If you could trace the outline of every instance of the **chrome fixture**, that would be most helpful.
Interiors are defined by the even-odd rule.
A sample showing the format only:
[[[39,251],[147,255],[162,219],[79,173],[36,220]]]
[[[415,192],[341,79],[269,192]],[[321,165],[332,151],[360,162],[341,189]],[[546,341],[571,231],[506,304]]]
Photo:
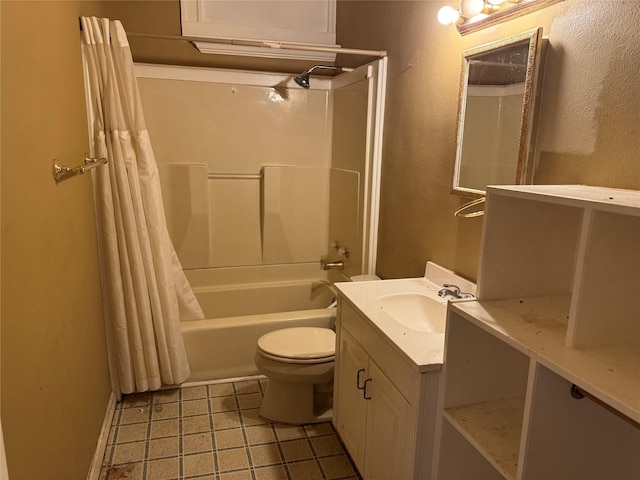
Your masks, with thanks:
[[[350,255],[350,251],[348,247],[341,247],[339,240],[335,240],[337,241],[331,242],[329,244],[329,248],[336,250],[338,256],[344,257],[348,259]]]
[[[300,86],[305,89],[310,89],[310,84],[309,77],[312,71],[316,69],[323,69],[334,70],[338,73],[341,73],[346,70],[341,67],[328,66],[320,65],[315,65],[306,71],[294,77],[294,81]]]
[[[333,241],[335,242],[330,242],[329,244],[329,248],[331,249],[338,250],[340,247],[340,241],[338,240]]]
[[[456,285],[450,284],[443,284],[443,288],[438,291],[438,296],[444,298],[447,296],[451,296],[456,299],[471,298],[475,296],[470,293],[461,292],[460,288]]]
[[[344,268],[344,264],[342,260],[337,261],[333,262],[328,262],[324,261],[323,264],[323,270],[327,271],[328,270],[343,270]]]

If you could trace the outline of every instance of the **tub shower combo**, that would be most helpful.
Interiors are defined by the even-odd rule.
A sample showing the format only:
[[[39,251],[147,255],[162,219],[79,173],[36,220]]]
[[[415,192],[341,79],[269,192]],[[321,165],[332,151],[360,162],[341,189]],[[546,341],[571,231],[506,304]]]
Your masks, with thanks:
[[[331,282],[374,272],[382,105],[386,59],[332,77],[308,81],[312,68],[297,77],[251,74],[240,75],[222,71],[136,65],[136,69],[143,105],[159,168],[168,229],[181,263],[205,314],[205,320],[182,321],[182,330],[191,370],[190,383],[263,373],[270,377],[261,415],[279,421],[302,423],[330,420],[335,336],[335,291]]]

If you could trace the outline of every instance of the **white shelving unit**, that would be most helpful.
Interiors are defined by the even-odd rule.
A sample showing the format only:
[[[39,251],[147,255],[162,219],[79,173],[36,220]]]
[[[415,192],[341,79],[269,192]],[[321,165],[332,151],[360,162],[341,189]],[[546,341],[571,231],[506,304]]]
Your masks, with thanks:
[[[583,186],[512,186],[488,188],[483,240],[478,279],[478,301],[453,304],[449,307],[438,432],[439,440],[434,476],[441,480],[466,478],[511,479],[640,479],[640,280],[640,192]],[[570,395],[573,384],[587,396],[577,400]]]

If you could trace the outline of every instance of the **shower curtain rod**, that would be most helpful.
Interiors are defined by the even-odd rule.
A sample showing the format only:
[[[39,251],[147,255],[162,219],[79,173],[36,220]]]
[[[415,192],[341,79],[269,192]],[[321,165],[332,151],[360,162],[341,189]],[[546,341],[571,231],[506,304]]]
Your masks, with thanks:
[[[381,57],[386,57],[388,53],[384,50],[374,50],[352,49],[339,47],[319,46],[304,44],[271,41],[251,40],[243,40],[224,38],[217,38],[163,34],[155,34],[132,32],[127,32],[127,37],[133,37],[175,41],[198,42],[231,45],[247,46],[278,49],[309,51],[336,53],[355,55]]]

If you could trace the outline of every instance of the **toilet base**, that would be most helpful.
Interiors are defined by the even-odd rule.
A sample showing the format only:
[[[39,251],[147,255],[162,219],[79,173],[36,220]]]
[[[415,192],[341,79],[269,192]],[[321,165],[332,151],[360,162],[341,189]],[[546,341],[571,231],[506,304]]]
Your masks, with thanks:
[[[264,418],[276,422],[300,425],[332,421],[332,383],[320,384],[293,383],[270,378],[261,404],[260,415]]]

